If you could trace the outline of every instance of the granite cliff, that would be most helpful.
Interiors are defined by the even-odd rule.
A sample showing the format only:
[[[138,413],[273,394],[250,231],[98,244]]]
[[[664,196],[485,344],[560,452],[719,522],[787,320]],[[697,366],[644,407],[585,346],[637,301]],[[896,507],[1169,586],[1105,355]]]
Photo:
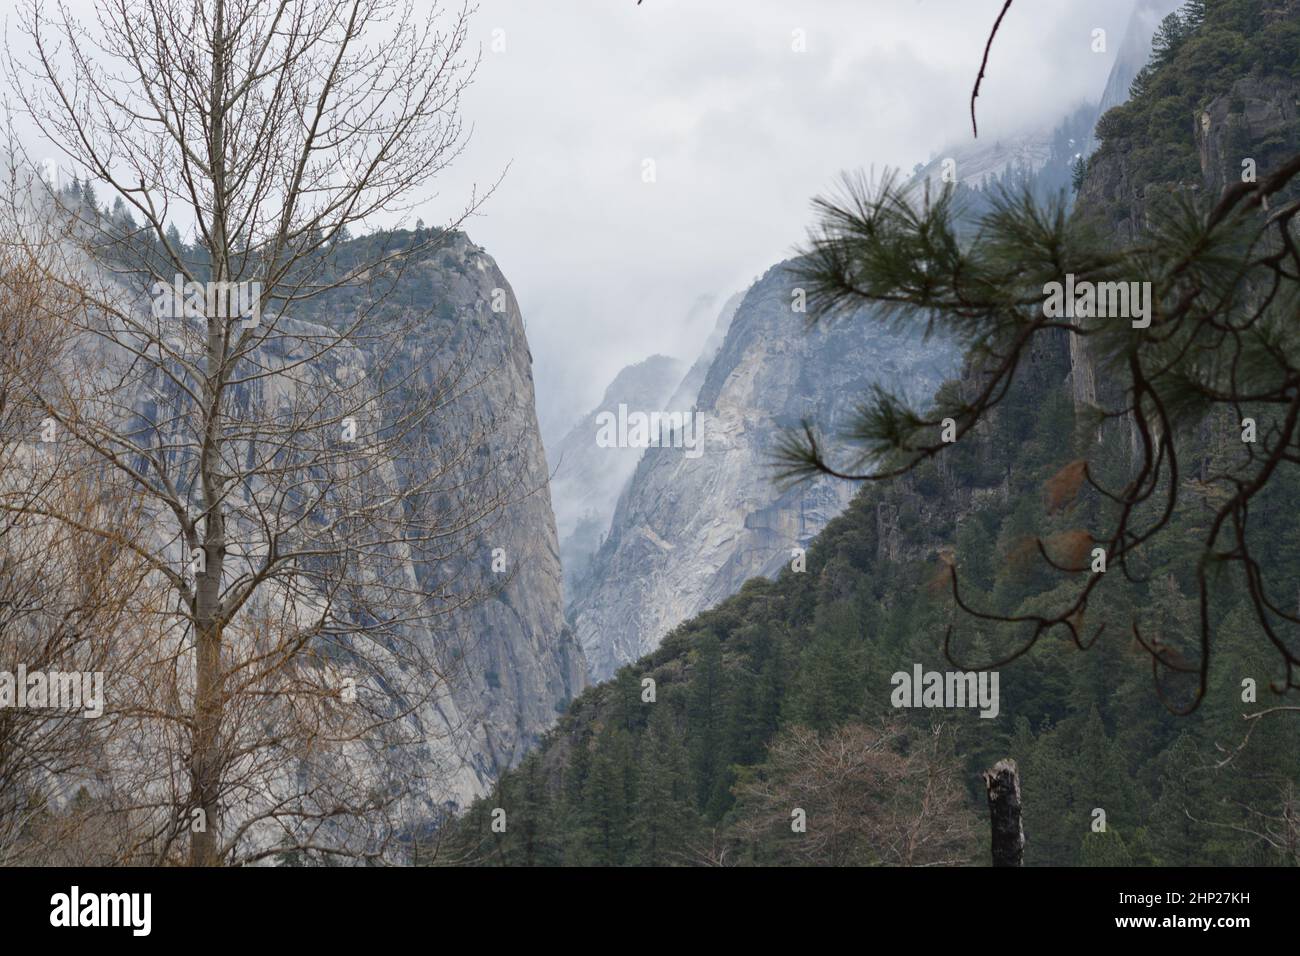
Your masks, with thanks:
[[[847,483],[825,480],[785,489],[776,486],[772,456],[782,431],[810,417],[833,432],[845,422],[854,400],[878,382],[925,398],[956,368],[958,356],[943,344],[894,333],[857,320],[813,325],[791,307],[799,284],[785,262],[772,268],[746,292],[692,403],[703,430],[703,452],[694,458],[675,447],[648,447],[620,498],[606,540],[593,559],[590,573],[577,589],[568,612],[596,680],[653,649],[680,622],[730,596],[751,576],[771,576],[787,565],[849,501],[855,489]]]

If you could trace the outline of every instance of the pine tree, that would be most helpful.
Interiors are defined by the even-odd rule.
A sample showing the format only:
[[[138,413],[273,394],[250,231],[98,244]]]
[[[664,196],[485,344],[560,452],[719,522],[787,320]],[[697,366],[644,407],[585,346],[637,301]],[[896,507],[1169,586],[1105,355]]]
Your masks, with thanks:
[[[670,707],[661,702],[655,705],[642,746],[642,755],[638,770],[638,793],[633,816],[636,848],[636,864],[648,866],[682,864],[684,848],[695,833],[697,818],[691,807],[686,764],[686,753]]]
[[[1291,332],[1300,291],[1300,256],[1292,237],[1300,212],[1300,154],[1269,142],[1251,143],[1243,155],[1269,154],[1269,173],[1209,190],[1150,190],[1156,183],[1185,184],[1201,175],[1194,138],[1184,118],[1201,102],[1247,73],[1290,76],[1295,56],[1244,24],[1262,18],[1264,0],[1240,0],[1231,19],[1207,5],[1207,23],[1223,33],[1221,55],[1209,62],[1177,13],[1165,18],[1156,37],[1148,89],[1104,118],[1097,131],[1103,143],[1084,176],[1113,165],[1124,149],[1127,175],[1148,189],[1139,237],[1127,238],[1119,212],[1094,197],[1072,211],[1063,200],[1041,206],[1029,191],[1000,197],[973,219],[950,190],[923,200],[898,181],[848,180],[844,195],[818,200],[822,223],[796,269],[816,316],[857,315],[860,321],[909,321],[971,344],[972,371],[963,389],[939,393],[928,408],[895,391],[880,388],[839,431],[854,436],[849,450],[827,446],[813,424],[787,433],[778,451],[786,481],[828,475],[877,484],[920,474],[993,427],[1003,450],[1024,445],[1032,469],[1060,454],[1060,445],[1030,445],[1049,367],[1062,361],[1071,376],[1107,369],[1087,404],[1094,441],[1050,463],[1081,478],[1072,497],[1094,498],[1087,535],[1105,545],[1107,571],[1066,576],[1042,557],[1043,503],[1025,492],[1000,532],[998,552],[1023,564],[1023,574],[1001,577],[976,619],[1017,632],[1025,645],[1050,645],[1048,634],[1063,634],[1086,646],[1099,634],[1131,633],[1151,657],[1170,709],[1189,711],[1205,699],[1205,673],[1196,662],[1212,657],[1211,576],[1248,573],[1264,580],[1243,593],[1258,618],[1279,619],[1267,596],[1295,588],[1282,571],[1261,561],[1268,537],[1260,518],[1269,486],[1297,468],[1291,448],[1300,440],[1300,397],[1282,384],[1300,377],[1300,351]],[[1176,566],[1179,589],[1196,603],[1188,625],[1154,635],[1142,626],[1146,604],[1110,601],[1116,581],[1140,580],[1162,565]],[[1212,515],[1195,523],[1187,518],[1186,476],[1203,471],[1206,428],[1249,411],[1258,422],[1259,440],[1224,461],[1213,495],[1195,492]],[[1128,315],[1070,314],[1061,301],[1068,279],[1100,284],[1128,282],[1150,291],[1151,302]],[[1269,642],[1300,689],[1300,653],[1275,640]],[[958,567],[954,584],[963,614],[972,607]],[[1300,615],[1289,612],[1284,627],[1300,629]],[[946,420],[955,425],[955,442],[944,439]],[[1100,357],[1123,355],[1124,362],[1106,366]],[[1031,599],[1037,602],[1030,617],[1019,611]]]
[[[1175,11],[1166,16],[1160,23],[1152,40],[1152,63],[1158,68],[1171,60],[1184,40],[1189,34],[1188,26],[1179,13]]]
[[[689,763],[694,786],[696,805],[703,812],[709,804],[723,767],[722,755],[725,679],[723,669],[721,644],[711,632],[705,632],[696,643],[694,664],[688,688],[687,705],[687,730],[689,737]]]
[[[514,778],[521,778],[516,799],[511,801],[515,812],[511,830],[518,844],[518,864],[526,866],[544,866],[557,864],[559,855],[552,839],[551,824],[554,817],[549,790],[546,784],[540,754],[534,752],[525,759]]]
[[[1187,0],[1181,9],[1182,17],[1186,33],[1189,34],[1199,28],[1205,21],[1208,14],[1207,0]]]
[[[616,675],[612,692],[611,723],[629,732],[634,731],[644,723],[643,712],[646,706],[641,701],[641,685],[639,675],[633,667],[623,667]]]
[[[584,795],[592,836],[593,862],[597,865],[621,865],[626,864],[632,837],[630,809],[636,804],[636,775],[629,735],[623,728],[613,727],[605,730],[598,739],[592,761],[591,774]]]
[[[592,770],[592,751],[594,743],[588,730],[572,743],[571,755],[561,785],[560,827],[564,835],[562,843],[562,857],[565,865],[580,866],[593,865],[598,830],[591,804],[588,799]]]
[[[1118,831],[1109,828],[1103,832],[1088,832],[1083,839],[1079,854],[1081,866],[1106,867],[1131,866],[1133,861],[1129,849]]]
[[[177,227],[174,223],[168,225],[165,235],[167,243],[175,250],[181,251],[184,256],[185,245],[184,241]]]
[[[1066,756],[1066,749],[1061,746],[1063,736],[1058,729],[1047,724],[1040,728],[1023,760],[1021,768],[1023,826],[1027,835],[1025,862],[1031,864],[1075,865],[1081,834],[1087,830],[1086,818],[1074,805],[1071,791],[1072,763]],[[1023,727],[1016,737],[1016,748],[1024,748],[1026,741]]]
[[[818,730],[832,728],[860,711],[867,664],[868,645],[864,638],[861,619],[855,604],[848,600],[836,600],[831,603],[818,605],[812,640],[801,653],[799,667],[787,708],[790,719]]]
[[[1180,866],[1201,865],[1216,862],[1205,857],[1206,825],[1195,822],[1192,813],[1203,813],[1214,786],[1213,776],[1191,734],[1185,729],[1157,758],[1158,778],[1156,797],[1150,808],[1148,824],[1156,857],[1150,862],[1162,866]]]

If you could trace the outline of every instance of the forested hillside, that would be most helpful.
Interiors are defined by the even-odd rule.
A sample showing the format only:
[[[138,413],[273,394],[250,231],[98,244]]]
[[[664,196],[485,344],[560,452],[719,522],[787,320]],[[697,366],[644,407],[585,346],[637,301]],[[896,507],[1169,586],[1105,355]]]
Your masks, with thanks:
[[[1245,721],[1242,716],[1287,702],[1269,687],[1285,678],[1282,661],[1257,629],[1240,576],[1227,572],[1212,580],[1214,651],[1204,698],[1189,715],[1175,715],[1181,688],[1153,674],[1152,657],[1124,629],[1106,629],[1085,649],[1057,630],[999,671],[997,715],[983,718],[977,709],[895,707],[893,674],[970,669],[1004,658],[1017,646],[1017,634],[960,613],[953,605],[950,568],[959,568],[965,603],[1013,616],[1045,611],[1094,559],[1092,530],[1105,525],[1111,504],[1084,481],[1080,461],[1104,484],[1122,485],[1133,468],[1133,436],[1120,422],[1101,424],[1080,396],[1081,358],[1062,332],[1039,348],[993,416],[949,449],[896,481],[868,486],[777,581],[751,580],[736,597],[682,625],[653,653],[577,698],[544,743],[423,855],[440,863],[509,865],[986,864],[988,841],[981,772],[1005,756],[1018,762],[1022,779],[1027,865],[1294,865],[1300,862],[1300,723],[1291,712]],[[1151,193],[1215,194],[1245,155],[1266,175],[1273,157],[1295,150],[1300,5],[1292,0],[1226,0],[1192,4],[1162,27],[1152,65],[1134,84],[1134,100],[1101,120],[1102,148],[1086,169],[1076,212],[1110,229],[1139,229]],[[1195,576],[1202,537],[1218,489],[1204,481],[1216,464],[1244,454],[1240,421],[1220,413],[1202,418],[1187,440],[1199,454],[1184,474],[1170,528],[1142,554],[1143,574],[1107,576],[1104,613],[1138,621],[1153,641],[1174,647],[1199,626]],[[1300,580],[1300,482],[1292,469],[1279,471],[1252,504],[1253,553],[1275,580]],[[974,361],[948,390],[970,392],[983,373]],[[1232,144],[1212,138],[1222,124]]]

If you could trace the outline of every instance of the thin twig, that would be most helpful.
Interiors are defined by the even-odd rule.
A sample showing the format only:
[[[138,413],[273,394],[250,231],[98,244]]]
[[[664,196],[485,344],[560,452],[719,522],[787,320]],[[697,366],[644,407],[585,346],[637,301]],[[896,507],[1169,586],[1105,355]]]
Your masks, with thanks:
[[[1013,0],[1005,0],[1004,5],[994,25],[987,41],[980,70],[973,88],[970,104],[972,124],[974,137],[978,139],[978,130],[976,118],[976,99],[979,94],[981,84],[984,77],[992,45],[1004,18],[1012,4]]]

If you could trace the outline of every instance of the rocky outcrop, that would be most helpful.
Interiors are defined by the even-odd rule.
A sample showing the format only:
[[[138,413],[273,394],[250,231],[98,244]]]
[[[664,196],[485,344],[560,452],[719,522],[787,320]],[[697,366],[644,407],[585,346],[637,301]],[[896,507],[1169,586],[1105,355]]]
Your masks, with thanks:
[[[534,410],[531,359],[520,313],[509,284],[491,257],[461,233],[453,233],[432,250],[401,257],[363,282],[343,285],[306,301],[289,316],[277,316],[277,332],[262,345],[257,359],[274,374],[252,376],[233,392],[231,405],[273,416],[305,405],[338,382],[358,383],[371,394],[392,394],[406,408],[432,407],[432,414],[415,416],[398,455],[373,464],[384,488],[409,487],[433,474],[440,477],[429,492],[409,498],[393,495],[393,522],[446,522],[437,547],[403,546],[402,542],[375,545],[355,574],[383,574],[387,583],[410,580],[422,604],[402,605],[400,638],[422,652],[410,662],[397,653],[375,669],[395,713],[404,713],[408,738],[423,745],[400,755],[375,744],[372,754],[375,780],[396,774],[394,764],[405,760],[425,791],[411,794],[418,812],[431,818],[447,807],[464,806],[535,745],[585,683],[586,662],[563,617],[561,566],[547,485],[548,469]],[[166,376],[153,376],[124,398],[142,424],[166,421],[164,428],[180,428],[164,414],[175,402],[175,387]],[[371,235],[333,248],[325,269],[347,270],[350,262],[370,257],[377,243],[393,248],[413,241],[409,233]],[[401,329],[401,342],[361,329],[326,352],[306,343],[329,341],[359,315],[372,315],[377,328]],[[262,502],[274,493],[254,473],[240,493],[244,502]],[[243,528],[231,517],[230,540],[259,542],[258,528]],[[326,496],[314,508],[321,515],[339,504]],[[294,600],[311,601],[311,583]],[[190,448],[186,437],[165,447]],[[403,320],[384,324],[390,311]],[[252,446],[231,455],[253,456]]]
[[[1259,71],[1257,66],[1249,74],[1203,92],[1205,104],[1186,116],[1196,159],[1179,167],[1181,174],[1156,177],[1141,165],[1141,151],[1148,144],[1141,129],[1110,137],[1092,160],[1077,200],[1076,214],[1087,218],[1118,247],[1135,243],[1147,229],[1153,207],[1177,193],[1207,208],[1227,186],[1251,175],[1260,180],[1293,154],[1300,137],[1300,83],[1284,73]],[[1179,5],[1166,0],[1143,0],[1135,11],[1126,46],[1130,53],[1117,64],[1102,104],[1107,108],[1120,105],[1128,99],[1116,92],[1121,73],[1131,82],[1138,53],[1149,58],[1151,46],[1148,30]],[[1076,403],[1114,407],[1122,400],[1114,385],[1098,387],[1097,362],[1086,342],[1075,336],[1070,337],[1072,395]],[[1287,0],[1265,14],[1279,21],[1300,16],[1300,2]],[[1132,415],[1126,414],[1117,427],[1127,427],[1130,447],[1135,459],[1140,438]],[[1144,47],[1136,42],[1145,37]]]
[[[648,447],[619,502],[606,541],[594,557],[591,572],[569,607],[570,619],[597,680],[653,649],[676,624],[734,594],[747,578],[774,575],[846,506],[857,489],[852,483],[824,478],[782,489],[775,482],[774,453],[784,431],[809,419],[834,436],[875,383],[902,390],[915,399],[926,399],[957,366],[959,355],[946,345],[886,329],[865,315],[809,326],[806,316],[792,311],[792,292],[800,284],[785,262],[769,270],[744,296],[693,404],[703,430],[703,447],[697,456],[680,447]]]
[[[477,340],[468,363],[467,380],[480,383],[455,402],[450,417],[461,424],[494,419],[494,426],[478,453],[488,460],[511,462],[508,480],[516,490],[488,536],[491,547],[503,549],[509,579],[497,594],[466,609],[450,626],[466,639],[453,697],[465,717],[462,749],[480,787],[486,788],[500,771],[516,764],[552,724],[569,701],[586,685],[586,665],[580,648],[564,622],[562,574],[556,528],[547,482],[548,467],[536,420],[531,356],[516,299],[494,259],[464,236],[458,234],[435,256],[421,264],[437,309],[439,328],[430,328],[427,340],[409,343],[409,366],[431,377],[439,366],[429,351],[460,334],[471,333]],[[504,290],[505,311],[493,312],[493,290]]]
[[[550,488],[560,536],[560,552],[564,571],[566,605],[582,589],[591,570],[593,556],[604,541],[620,495],[633,474],[644,449],[639,447],[603,447],[596,441],[601,415],[615,413],[621,404],[633,411],[687,412],[692,409],[707,374],[723,342],[743,295],[737,292],[725,301],[697,358],[683,377],[681,362],[659,355],[623,370],[607,388],[601,403],[573,427],[550,457],[555,471]],[[696,307],[705,309],[705,298]]]
[[[1252,168],[1256,178],[1264,178],[1284,160],[1291,158],[1300,142],[1300,84],[1287,78],[1246,76],[1236,81],[1230,89],[1212,99],[1194,120],[1195,139],[1204,187],[1211,196],[1217,196],[1228,183],[1238,181]]]
[[[643,449],[624,447],[603,447],[597,441],[599,416],[604,412],[616,412],[620,405],[640,411],[667,410],[672,407],[669,398],[682,376],[684,366],[678,359],[657,355],[621,370],[605,391],[600,404],[575,424],[555,448],[548,449],[554,472],[549,486],[560,540],[560,552],[567,594],[573,583],[582,578],[609,525],[621,490],[633,473]]]
[[[1154,34],[1162,19],[1182,6],[1183,0],[1139,0],[1132,12],[1105,87],[1098,106],[1097,117],[1128,100],[1133,80],[1150,59]]]
[[[1127,102],[1134,79],[1150,60],[1154,34],[1162,19],[1182,6],[1182,0],[1139,0],[1132,12],[1114,64],[1094,115],[1094,121],[1110,110]],[[1085,213],[1094,208],[1123,209],[1125,213],[1115,218],[1110,225],[1118,241],[1132,241],[1145,216],[1145,190],[1137,190],[1131,186],[1132,173],[1122,163],[1116,168],[1104,158],[1090,167],[1077,198]],[[1098,406],[1098,396],[1096,361],[1085,339],[1069,335],[1070,372],[1068,385],[1076,406]],[[1097,140],[1090,136],[1090,147],[1095,148]],[[1103,192],[1107,195],[1103,202],[1098,195]]]
[[[1094,156],[1077,200],[1077,214],[1087,217],[1119,246],[1134,244],[1146,230],[1153,205],[1176,192],[1193,197],[1203,204],[1211,203],[1227,185],[1250,173],[1261,179],[1292,154],[1300,138],[1300,84],[1286,76],[1249,74],[1234,81],[1230,87],[1214,93],[1203,107],[1186,116],[1187,128],[1193,133],[1197,162],[1190,165],[1193,174],[1170,182],[1154,181],[1138,167],[1137,150],[1144,142],[1141,134],[1114,137]],[[1095,360],[1082,342],[1072,337],[1072,380],[1075,403],[1097,404]],[[1153,2],[1141,4],[1153,11],[1141,23],[1159,22],[1154,12],[1168,13],[1168,3]],[[1300,6],[1292,2],[1289,12],[1277,11],[1276,16],[1295,16]]]
[[[447,404],[425,423],[420,438],[432,459],[453,458],[453,479],[484,501],[495,496],[504,506],[449,550],[449,559],[415,563],[410,572],[431,592],[453,580],[460,592],[474,597],[447,613],[442,610],[422,624],[450,680],[436,711],[415,714],[429,740],[438,741],[434,756],[458,782],[443,799],[462,807],[535,745],[571,699],[585,686],[586,667],[581,650],[565,624],[559,547],[547,480],[549,473],[536,419],[531,356],[514,292],[493,259],[464,235],[456,232],[431,251],[406,264],[387,298],[412,303],[421,321],[394,356],[389,342],[357,343],[365,368],[380,367],[381,381],[441,398]],[[310,317],[327,323],[356,307],[344,293],[315,302]],[[418,478],[422,462],[408,464]]]
[[[722,347],[740,304],[744,297],[743,292],[736,292],[724,302],[712,330],[695,362],[678,384],[667,404],[668,409],[688,409],[694,406],[709,370]]]

